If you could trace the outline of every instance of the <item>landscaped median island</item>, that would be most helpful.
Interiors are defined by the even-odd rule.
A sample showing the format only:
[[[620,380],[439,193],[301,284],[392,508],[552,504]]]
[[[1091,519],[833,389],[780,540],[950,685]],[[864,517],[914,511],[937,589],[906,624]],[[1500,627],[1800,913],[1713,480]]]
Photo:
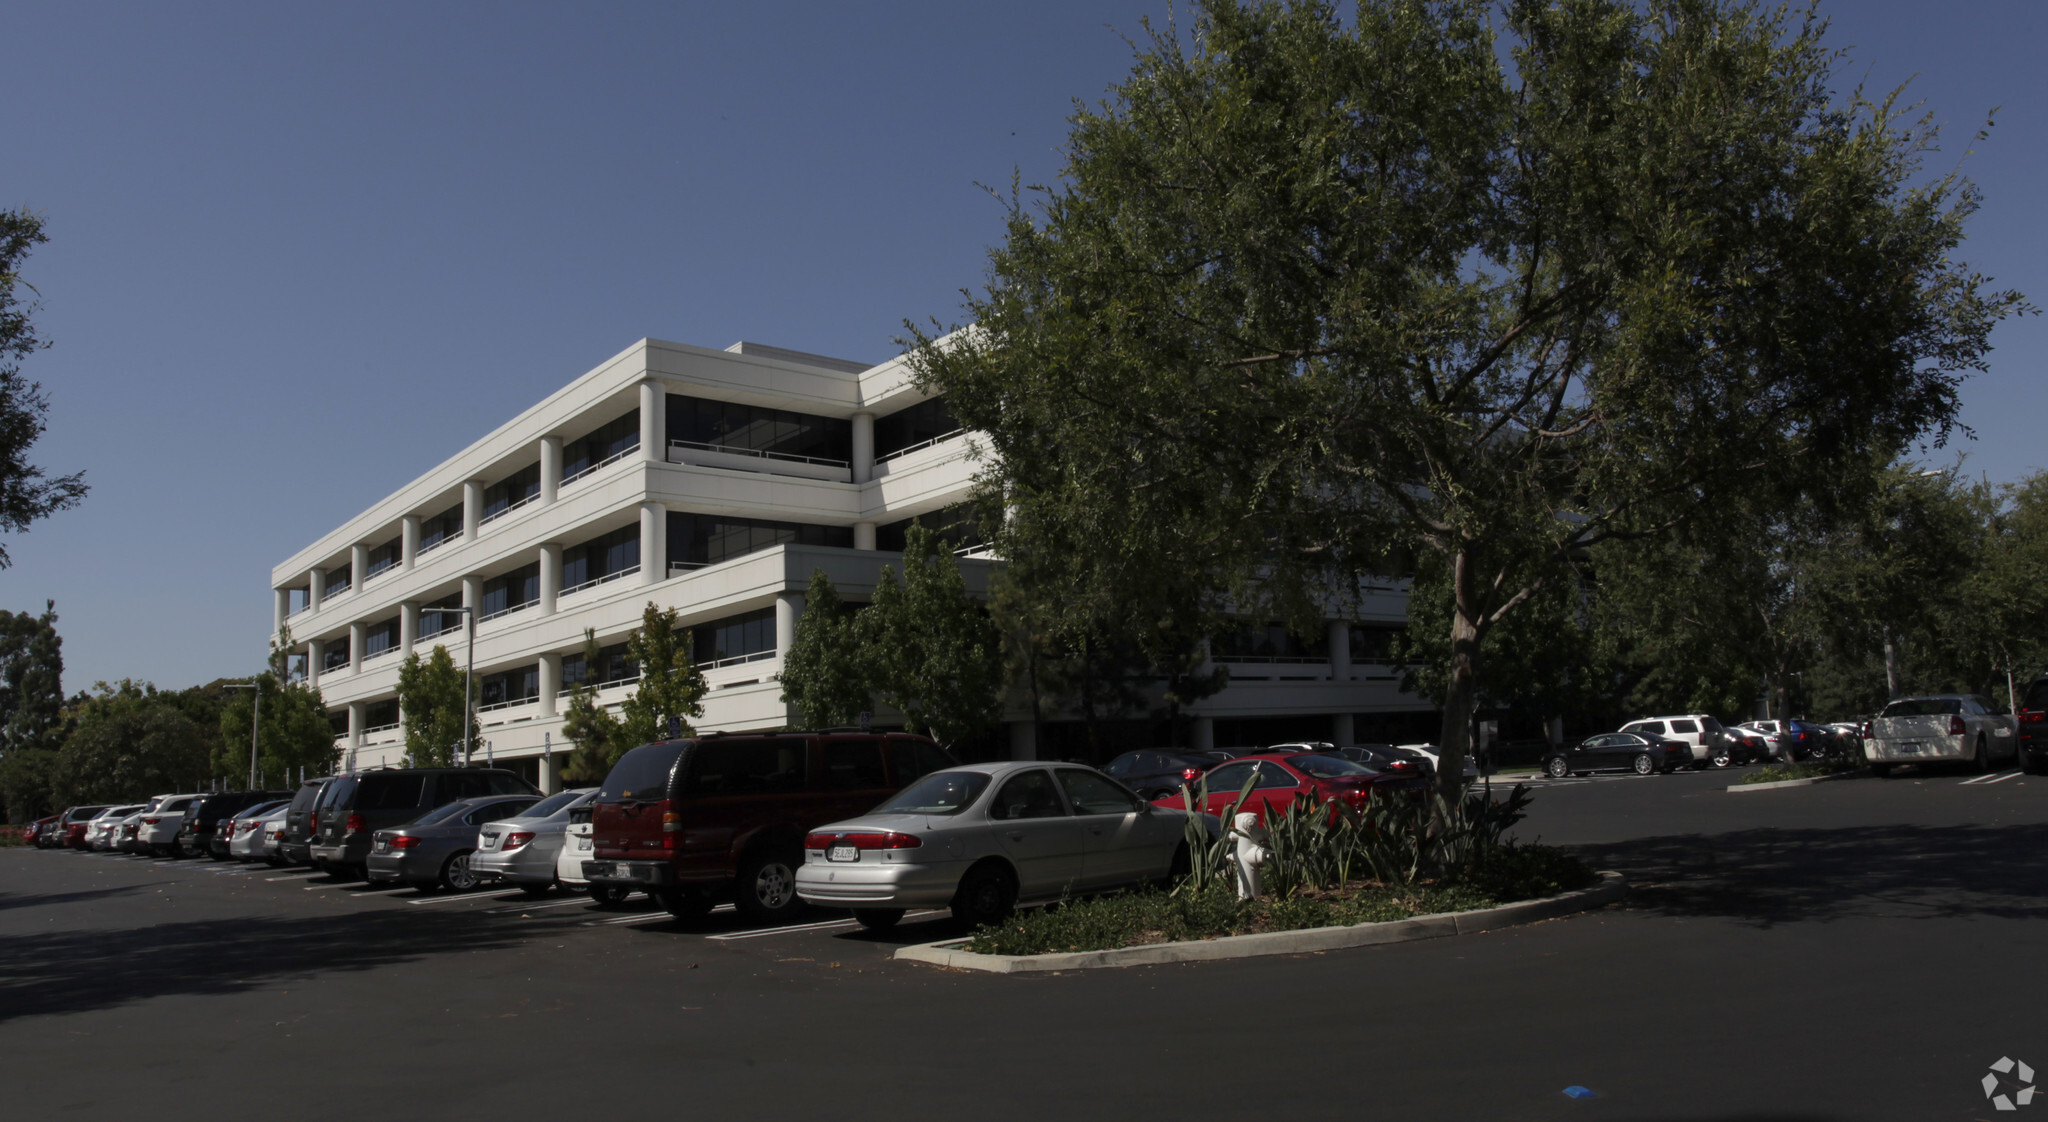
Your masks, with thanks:
[[[1737,781],[1737,786],[1822,778],[1865,770],[1869,766],[1862,760],[1834,760],[1830,759],[1775,764],[1749,771]]]

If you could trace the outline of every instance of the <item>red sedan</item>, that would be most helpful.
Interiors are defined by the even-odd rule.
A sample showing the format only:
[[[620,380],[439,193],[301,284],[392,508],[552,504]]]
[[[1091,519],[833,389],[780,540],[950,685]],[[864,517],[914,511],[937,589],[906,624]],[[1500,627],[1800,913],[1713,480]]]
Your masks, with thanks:
[[[1338,756],[1316,753],[1261,753],[1219,765],[1206,774],[1207,794],[1201,810],[1225,818],[1236,812],[1235,799],[1247,780],[1257,773],[1257,783],[1247,796],[1244,809],[1259,813],[1262,819],[1273,813],[1285,813],[1301,795],[1307,794],[1318,804],[1340,799],[1352,807],[1363,807],[1378,788],[1383,794],[1416,786],[1415,778],[1379,772]],[[1174,809],[1186,809],[1179,794],[1155,800],[1153,805]]]

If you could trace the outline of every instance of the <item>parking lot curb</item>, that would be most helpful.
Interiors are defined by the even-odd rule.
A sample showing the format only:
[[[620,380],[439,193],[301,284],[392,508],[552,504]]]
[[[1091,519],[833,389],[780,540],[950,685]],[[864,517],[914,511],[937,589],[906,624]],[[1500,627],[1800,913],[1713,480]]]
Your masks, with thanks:
[[[981,954],[961,949],[967,940],[959,938],[899,948],[894,954],[895,959],[994,973],[1046,972],[1205,961],[1335,950],[1477,933],[1569,915],[1598,908],[1621,898],[1627,886],[1620,872],[1602,871],[1597,885],[1557,896],[1456,913],[1446,913],[1385,922],[1241,935],[1095,951],[1028,955]]]
[[[1798,787],[1828,781],[1852,778],[1864,773],[1852,771],[1819,776],[1752,784],[1731,784],[1725,789],[1729,793],[1740,793]]]

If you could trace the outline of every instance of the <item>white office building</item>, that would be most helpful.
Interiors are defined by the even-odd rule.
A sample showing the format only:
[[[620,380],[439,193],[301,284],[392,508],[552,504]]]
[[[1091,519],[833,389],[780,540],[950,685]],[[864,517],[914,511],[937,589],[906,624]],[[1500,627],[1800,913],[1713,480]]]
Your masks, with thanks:
[[[865,602],[882,565],[896,563],[909,521],[946,522],[967,497],[978,465],[975,434],[957,430],[940,402],[917,392],[901,359],[873,366],[743,342],[723,351],[642,339],[272,569],[275,619],[329,706],[346,766],[396,765],[404,754],[396,695],[398,667],[408,653],[446,645],[459,666],[473,656],[485,753],[552,786],[556,761],[570,749],[561,734],[562,696],[575,683],[597,682],[602,702],[620,701],[637,675],[624,644],[649,601],[680,610],[709,686],[698,729],[771,729],[802,722],[780,698],[779,653],[789,645],[812,570],[824,569],[848,601]],[[1326,634],[1306,643],[1277,628],[1254,628],[1215,645],[1215,659],[1232,664],[1232,685],[1194,707],[1193,743],[1233,744],[1315,736],[1348,742],[1386,724],[1425,718],[1430,707],[1398,691],[1382,645],[1404,618],[1405,594],[1392,587],[1369,591],[1356,620],[1330,621]],[[1013,712],[994,750],[1027,757],[1042,748],[1027,712]],[[992,561],[969,549],[961,564],[971,589],[984,589]],[[605,652],[593,666],[583,654],[585,629],[593,629]],[[473,652],[460,611],[475,611]]]

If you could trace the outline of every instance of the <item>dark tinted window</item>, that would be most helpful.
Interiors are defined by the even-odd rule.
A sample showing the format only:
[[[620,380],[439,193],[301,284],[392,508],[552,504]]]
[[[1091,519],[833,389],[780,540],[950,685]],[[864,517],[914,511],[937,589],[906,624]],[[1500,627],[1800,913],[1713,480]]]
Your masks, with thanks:
[[[519,799],[515,800],[493,802],[479,807],[468,815],[466,819],[467,824],[478,825],[488,822],[518,816],[534,803],[533,799]]]
[[[1335,756],[1315,754],[1304,754],[1290,761],[1295,768],[1306,774],[1321,778],[1353,777],[1373,774],[1372,770],[1350,760]]]
[[[380,775],[365,776],[359,783],[359,791],[354,803],[356,810],[377,811],[415,808],[421,805],[425,777],[418,774],[398,774]]]
[[[305,811],[310,809],[321,790],[321,785],[316,783],[310,783],[302,786],[291,799],[290,808],[295,811]]]
[[[1255,773],[1255,765],[1251,763],[1233,763],[1214,769],[1205,776],[1209,793],[1236,793]]]
[[[957,761],[941,748],[921,740],[891,739],[887,749],[895,785],[906,785],[918,777],[957,766]]]
[[[329,780],[320,795],[317,808],[323,810],[343,804],[348,797],[352,795],[358,781],[350,777],[337,777]]]
[[[990,809],[990,818],[1010,820],[1065,816],[1067,812],[1049,775],[1042,770],[1031,770],[1013,776],[998,790]]]
[[[2033,683],[2028,687],[2024,697],[2024,708],[2035,711],[2048,709],[2048,678]]]
[[[1258,788],[1288,788],[1298,786],[1300,781],[1283,766],[1272,761],[1260,761],[1258,765],[1259,773]]]
[[[1141,803],[1126,790],[1096,774],[1076,769],[1061,769],[1057,775],[1077,815],[1124,814],[1136,810]]]
[[[845,741],[826,741],[823,750],[824,773],[820,778],[822,787],[837,790],[883,790],[889,787],[883,764],[881,744],[873,740]]]
[[[489,772],[485,774],[488,781],[488,793],[495,794],[530,795],[538,793],[531,785],[517,775],[503,772]]]
[[[765,739],[761,740],[701,740],[691,754],[687,793],[701,797],[778,793],[799,790],[805,783],[807,741],[800,739]]]
[[[1918,699],[1903,699],[1890,703],[1881,714],[1885,718],[1896,717],[1936,716],[1962,713],[1962,703],[1960,698],[1922,698]]]
[[[460,816],[465,808],[459,801],[431,809],[406,825],[413,826],[437,825]]]
[[[670,775],[685,743],[676,741],[646,745],[629,751],[612,767],[601,788],[599,799],[606,801],[618,801],[626,799],[656,800],[668,797]]]
[[[943,815],[956,814],[970,806],[989,785],[990,776],[983,772],[957,772],[941,771],[924,777],[878,807],[874,813],[893,813]]]
[[[438,805],[463,799],[485,796],[492,793],[490,781],[486,775],[474,772],[442,772],[436,778],[434,800]]]

